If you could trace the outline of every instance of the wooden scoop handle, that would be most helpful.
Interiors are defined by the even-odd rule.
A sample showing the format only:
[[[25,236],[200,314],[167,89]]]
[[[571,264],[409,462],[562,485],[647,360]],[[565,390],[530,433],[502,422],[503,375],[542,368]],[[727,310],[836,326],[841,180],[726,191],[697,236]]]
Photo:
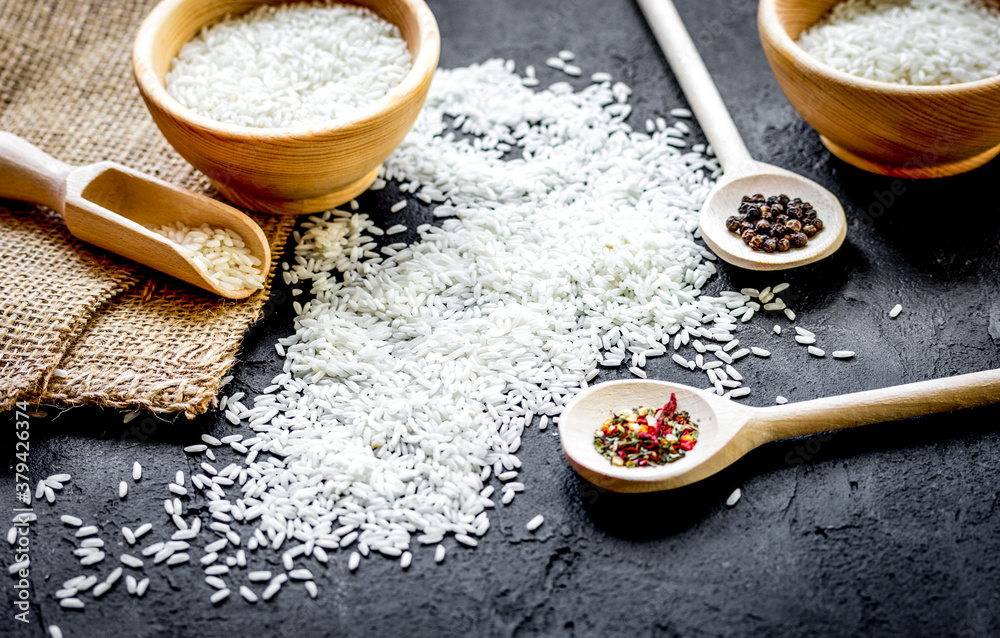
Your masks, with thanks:
[[[687,99],[700,125],[727,174],[752,166],[753,160],[690,36],[672,0],[638,0],[639,5]]]
[[[973,407],[1000,402],[1000,369],[979,372],[868,391],[754,410],[754,415],[746,425],[758,443],[804,435]]]
[[[0,131],[0,198],[12,199],[45,205],[62,214],[65,201],[65,188],[66,180],[73,167],[56,159],[22,138],[7,132]]]

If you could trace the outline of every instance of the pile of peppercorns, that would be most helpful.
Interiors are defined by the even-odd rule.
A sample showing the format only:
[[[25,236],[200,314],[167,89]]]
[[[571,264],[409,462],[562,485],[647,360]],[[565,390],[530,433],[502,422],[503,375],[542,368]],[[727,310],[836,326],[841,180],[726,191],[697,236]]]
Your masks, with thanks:
[[[766,198],[761,194],[750,196],[743,196],[738,215],[727,218],[726,226],[732,232],[738,234],[751,249],[770,253],[787,251],[793,247],[804,247],[808,240],[823,229],[823,225],[810,203],[802,202],[800,198],[790,199],[783,194]]]

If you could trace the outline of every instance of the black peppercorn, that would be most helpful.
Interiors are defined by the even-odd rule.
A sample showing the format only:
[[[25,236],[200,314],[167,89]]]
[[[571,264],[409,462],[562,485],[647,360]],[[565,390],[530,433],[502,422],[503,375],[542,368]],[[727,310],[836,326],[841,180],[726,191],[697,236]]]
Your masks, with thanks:
[[[805,246],[810,238],[824,228],[812,206],[798,198],[790,199],[784,194],[771,196],[766,198],[761,194],[755,194],[751,196],[743,196],[738,210],[739,214],[727,218],[725,224],[729,231],[739,235],[744,242],[752,249],[770,253],[777,252],[786,252],[792,248]]]

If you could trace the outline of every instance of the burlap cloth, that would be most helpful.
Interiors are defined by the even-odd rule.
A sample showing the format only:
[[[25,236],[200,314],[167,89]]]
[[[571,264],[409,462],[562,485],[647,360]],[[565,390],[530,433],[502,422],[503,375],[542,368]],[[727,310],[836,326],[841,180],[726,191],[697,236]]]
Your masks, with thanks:
[[[55,213],[32,205],[0,200],[0,411],[19,401],[68,405],[90,404],[195,415],[213,407],[221,378],[234,363],[245,328],[260,317],[274,271],[273,263],[267,290],[241,302],[225,301],[73,239]],[[63,161],[79,165],[111,159],[193,190],[212,194],[206,179],[183,160],[162,137],[142,103],[131,74],[131,44],[139,24],[155,4],[155,0],[0,0],[0,129],[20,135]],[[292,226],[291,219],[254,215],[270,241],[276,260]]]

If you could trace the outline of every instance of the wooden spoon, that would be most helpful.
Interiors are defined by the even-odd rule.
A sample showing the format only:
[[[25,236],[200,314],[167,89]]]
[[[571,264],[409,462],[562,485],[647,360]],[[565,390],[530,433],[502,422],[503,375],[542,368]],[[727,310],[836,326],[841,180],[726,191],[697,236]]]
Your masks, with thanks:
[[[745,406],[710,392],[678,384],[654,380],[623,380],[598,384],[577,395],[567,406],[560,417],[559,432],[565,454],[576,471],[590,482],[616,492],[645,492],[672,489],[698,481],[721,470],[764,443],[794,437],[1000,402],[1000,369],[980,372],[869,391],[763,408]],[[679,410],[687,411],[700,428],[696,446],[678,461],[654,467],[630,468],[614,466],[594,448],[595,431],[612,413],[641,406],[660,408],[670,399],[671,392],[676,394]]]
[[[189,227],[204,224],[231,229],[239,234],[254,256],[261,260],[265,269],[270,263],[270,249],[266,237],[254,221],[238,210],[205,196],[194,193],[113,162],[103,162],[75,168],[50,156],[28,142],[10,133],[0,132],[0,197],[45,205],[62,215],[70,232],[80,239],[143,264],[226,298],[241,299],[250,296],[256,289],[229,290],[219,287],[177,244],[146,228],[144,224],[166,224],[181,222]]]
[[[841,246],[846,236],[846,222],[843,207],[833,194],[815,182],[779,167],[755,161],[747,149],[684,25],[671,0],[637,0],[691,106],[724,171],[723,175],[707,197],[700,214],[700,231],[707,245],[722,259],[737,266],[754,270],[780,270],[801,266],[829,256]],[[724,225],[728,217],[736,215],[742,196],[758,193],[766,196],[784,194],[811,203],[825,228],[812,238],[805,247],[792,249],[783,253],[768,253],[753,250]]]

